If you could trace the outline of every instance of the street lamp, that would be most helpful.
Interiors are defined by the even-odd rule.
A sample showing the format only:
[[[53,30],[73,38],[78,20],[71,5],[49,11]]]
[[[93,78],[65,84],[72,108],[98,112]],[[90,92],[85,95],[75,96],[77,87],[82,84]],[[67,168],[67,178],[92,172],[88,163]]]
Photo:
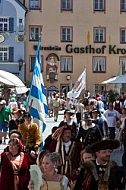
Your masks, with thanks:
[[[68,74],[66,77],[66,80],[70,81],[69,82],[69,90],[73,89],[72,88],[72,82],[71,75]]]
[[[19,65],[19,70],[20,72],[23,65],[23,59],[20,58],[18,61]]]

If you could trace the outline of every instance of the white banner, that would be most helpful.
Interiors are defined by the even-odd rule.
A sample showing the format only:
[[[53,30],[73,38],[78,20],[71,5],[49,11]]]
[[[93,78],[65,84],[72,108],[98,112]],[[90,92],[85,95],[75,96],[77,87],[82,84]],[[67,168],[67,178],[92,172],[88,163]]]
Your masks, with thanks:
[[[80,94],[83,89],[86,89],[86,68],[81,75],[80,75],[78,79],[75,83],[74,88],[73,86],[72,90],[67,93],[67,97],[71,98],[69,99],[74,99],[78,97],[79,97]]]

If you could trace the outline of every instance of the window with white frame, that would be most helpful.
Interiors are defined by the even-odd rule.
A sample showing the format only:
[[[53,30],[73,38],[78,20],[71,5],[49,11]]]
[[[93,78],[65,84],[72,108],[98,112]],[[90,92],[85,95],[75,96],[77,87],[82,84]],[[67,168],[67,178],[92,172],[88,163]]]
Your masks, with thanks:
[[[0,47],[0,62],[3,61],[8,61],[9,55],[9,51],[8,47]]]
[[[61,0],[61,10],[72,10],[72,1],[74,0]]]
[[[30,26],[30,40],[37,41],[39,38],[41,31],[41,27],[39,26]]]
[[[5,32],[9,30],[9,19],[7,18],[0,17],[0,32]]]
[[[120,74],[125,74],[126,72],[126,58],[124,57],[120,57]]]
[[[72,57],[61,57],[61,72],[72,72]]]
[[[72,28],[70,27],[62,27],[61,30],[61,41],[65,42],[66,41],[72,41]]]
[[[29,0],[30,9],[40,9],[40,0]]]
[[[126,11],[126,0],[121,0],[120,4],[121,6],[121,11]]]
[[[120,32],[120,42],[122,43],[126,43],[126,27],[125,29],[121,29]]]
[[[105,10],[105,0],[94,0],[94,10],[97,11],[101,11]]]
[[[24,28],[23,30],[23,19],[19,19],[19,32],[23,32]]]
[[[106,67],[106,61],[105,57],[93,57],[93,72],[97,72],[101,73],[106,71],[105,65]]]
[[[94,28],[94,42],[105,42],[105,28]]]

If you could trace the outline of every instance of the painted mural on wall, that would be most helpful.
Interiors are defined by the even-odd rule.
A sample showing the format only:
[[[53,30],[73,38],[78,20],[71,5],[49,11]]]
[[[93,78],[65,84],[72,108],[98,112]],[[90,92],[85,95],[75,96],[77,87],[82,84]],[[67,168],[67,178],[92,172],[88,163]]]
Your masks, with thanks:
[[[58,80],[58,75],[57,71],[58,67],[58,62],[57,57],[53,55],[54,56],[50,55],[47,60],[46,71],[46,77],[48,81],[49,79],[51,83],[52,83],[57,80]]]

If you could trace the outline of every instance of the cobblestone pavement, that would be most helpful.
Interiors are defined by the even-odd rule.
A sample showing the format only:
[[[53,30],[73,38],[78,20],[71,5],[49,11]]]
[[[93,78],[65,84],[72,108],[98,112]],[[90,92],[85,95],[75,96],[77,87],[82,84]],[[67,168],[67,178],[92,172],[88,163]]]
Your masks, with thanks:
[[[63,111],[60,111],[59,115],[58,120],[59,121],[55,122],[53,117],[49,118],[48,116],[46,119],[47,125],[46,129],[43,134],[43,141],[50,133],[51,135],[51,131],[52,127],[57,126],[58,126],[58,125],[63,118]],[[120,148],[119,148],[115,150],[114,150],[111,156],[111,159],[117,162],[117,163],[120,167],[122,165],[121,161],[123,152],[123,148],[121,151]],[[2,145],[4,144],[0,145],[0,154],[3,150],[7,145]],[[118,134],[118,128],[116,132],[116,138]],[[5,142],[8,142],[8,138],[7,141]]]

